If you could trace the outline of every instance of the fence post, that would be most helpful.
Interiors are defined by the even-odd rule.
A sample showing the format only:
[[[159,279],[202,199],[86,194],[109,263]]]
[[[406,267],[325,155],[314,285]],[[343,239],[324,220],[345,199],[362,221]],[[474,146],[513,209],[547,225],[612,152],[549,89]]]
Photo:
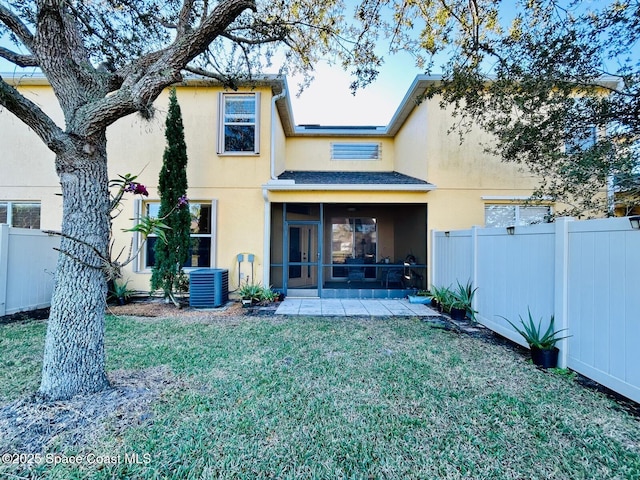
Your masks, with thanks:
[[[477,288],[478,286],[477,282],[478,272],[478,226],[472,226],[471,231],[471,270],[470,281],[473,288]],[[477,295],[473,295],[472,308],[477,311],[477,304],[478,300]]]
[[[8,259],[9,237],[9,224],[0,224],[0,316],[5,315],[6,311],[8,274]]]
[[[436,259],[437,255],[436,242],[436,236],[437,232],[434,228],[431,232],[431,251],[430,274],[431,272],[430,278],[431,282],[430,286],[436,285],[435,281],[436,279],[436,268],[437,264]],[[427,280],[427,287],[429,287],[429,284]]]
[[[568,245],[568,231],[569,223],[574,219],[571,217],[562,217],[555,220],[555,258],[554,291],[554,308],[555,330],[562,330],[568,328],[568,262],[569,258]],[[568,348],[568,339],[564,339],[559,342],[558,347],[560,351],[558,362],[558,368],[567,368]]]

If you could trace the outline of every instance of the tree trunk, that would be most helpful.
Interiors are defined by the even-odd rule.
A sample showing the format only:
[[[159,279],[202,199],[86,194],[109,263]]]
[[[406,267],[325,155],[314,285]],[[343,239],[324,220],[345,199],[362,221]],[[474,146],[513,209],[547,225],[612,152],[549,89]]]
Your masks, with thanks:
[[[38,394],[42,400],[49,401],[68,399],[77,394],[93,393],[110,387],[105,368],[104,335],[104,319],[106,300],[106,280],[102,269],[103,261],[100,257],[107,258],[110,225],[106,141],[105,131],[88,139],[75,139],[76,151],[57,155],[56,164],[62,188],[63,200],[63,215],[61,244],[45,344],[41,385]]]

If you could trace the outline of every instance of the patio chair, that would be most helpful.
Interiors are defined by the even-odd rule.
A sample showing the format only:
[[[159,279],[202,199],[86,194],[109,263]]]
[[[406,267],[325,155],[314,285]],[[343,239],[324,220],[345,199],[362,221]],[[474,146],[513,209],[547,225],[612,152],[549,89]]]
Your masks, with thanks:
[[[388,289],[390,284],[396,284],[403,288],[403,268],[389,268],[385,269],[384,276],[385,288]]]
[[[347,273],[348,283],[351,283],[353,281],[364,281],[365,276],[364,263],[362,259],[354,258],[347,258],[344,262],[348,265],[347,269]]]

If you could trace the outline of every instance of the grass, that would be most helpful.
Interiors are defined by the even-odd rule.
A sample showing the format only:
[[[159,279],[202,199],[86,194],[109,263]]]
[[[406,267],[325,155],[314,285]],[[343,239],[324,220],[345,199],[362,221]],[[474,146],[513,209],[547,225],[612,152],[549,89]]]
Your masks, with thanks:
[[[416,319],[383,320],[302,318],[287,319],[239,317],[208,324],[172,320],[144,321],[111,317],[107,319],[108,368],[138,370],[165,364],[187,387],[169,390],[154,404],[152,419],[119,435],[108,435],[85,449],[98,455],[139,455],[140,464],[120,462],[114,465],[42,467],[31,472],[37,478],[158,478],[187,479],[230,478],[390,478],[575,479],[640,478],[640,422],[603,395],[575,384],[571,375],[539,371],[512,349],[432,327]],[[4,404],[37,388],[44,332],[41,321],[2,326],[0,332],[0,398]]]

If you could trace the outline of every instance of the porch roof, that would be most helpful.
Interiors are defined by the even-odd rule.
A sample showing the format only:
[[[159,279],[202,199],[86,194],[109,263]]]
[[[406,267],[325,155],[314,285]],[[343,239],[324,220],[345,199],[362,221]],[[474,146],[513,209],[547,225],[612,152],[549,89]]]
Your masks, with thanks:
[[[266,183],[265,188],[272,190],[374,190],[429,191],[435,189],[435,185],[420,179],[393,171],[372,172],[344,171],[292,171],[288,170],[280,174],[277,180]]]

